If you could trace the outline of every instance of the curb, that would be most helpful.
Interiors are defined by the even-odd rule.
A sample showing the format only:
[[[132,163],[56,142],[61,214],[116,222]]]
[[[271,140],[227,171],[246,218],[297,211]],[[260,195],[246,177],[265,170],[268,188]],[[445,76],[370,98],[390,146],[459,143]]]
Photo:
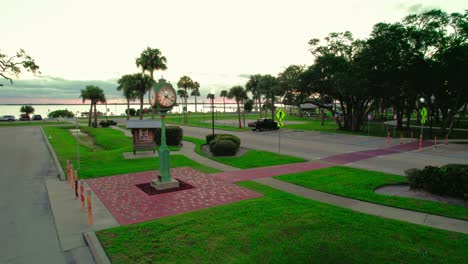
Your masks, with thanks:
[[[55,165],[58,171],[58,178],[62,181],[66,181],[65,174],[57,157],[52,147],[49,142],[47,137],[44,131],[43,130],[42,125],[40,128],[48,149],[51,155]]]
[[[104,251],[95,233],[96,232],[87,232],[82,234],[94,259],[96,263],[97,264],[111,264],[111,263]]]

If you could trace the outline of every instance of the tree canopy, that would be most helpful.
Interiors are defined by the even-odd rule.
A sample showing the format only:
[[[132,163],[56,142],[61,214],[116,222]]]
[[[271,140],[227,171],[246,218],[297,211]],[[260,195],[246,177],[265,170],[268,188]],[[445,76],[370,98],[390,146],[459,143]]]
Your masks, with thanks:
[[[9,56],[5,54],[0,51],[0,76],[4,79],[8,80],[12,85],[13,81],[13,77],[18,78],[23,68],[24,69],[35,74],[38,73],[40,74],[39,70],[39,66],[36,64],[34,59],[30,56],[21,48],[15,55]],[[0,87],[4,85],[0,83]]]

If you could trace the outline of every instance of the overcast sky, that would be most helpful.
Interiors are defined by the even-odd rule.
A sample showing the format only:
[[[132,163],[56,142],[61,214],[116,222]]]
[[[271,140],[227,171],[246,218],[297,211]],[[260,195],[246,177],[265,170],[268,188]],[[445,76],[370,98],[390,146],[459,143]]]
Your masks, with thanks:
[[[331,32],[351,31],[356,38],[367,38],[374,24],[381,22],[397,22],[408,14],[436,8],[449,12],[463,12],[468,6],[465,0],[335,0],[320,1],[310,0],[265,1],[255,0],[217,1],[205,0],[189,1],[123,0],[1,0],[0,18],[2,23],[0,52],[12,55],[21,47],[35,59],[42,73],[39,79],[24,73],[12,85],[0,78],[0,103],[45,102],[69,102],[78,99],[81,89],[90,84],[97,85],[104,89],[110,101],[121,97],[115,89],[117,79],[123,75],[138,72],[134,61],[146,47],[158,48],[167,59],[168,70],[155,73],[155,77],[163,76],[175,85],[182,75],[188,75],[201,84],[201,91],[203,98],[213,88],[216,94],[235,85],[245,85],[247,75],[259,73],[276,75],[291,64],[311,65],[312,60],[307,43],[312,38],[323,38]]]

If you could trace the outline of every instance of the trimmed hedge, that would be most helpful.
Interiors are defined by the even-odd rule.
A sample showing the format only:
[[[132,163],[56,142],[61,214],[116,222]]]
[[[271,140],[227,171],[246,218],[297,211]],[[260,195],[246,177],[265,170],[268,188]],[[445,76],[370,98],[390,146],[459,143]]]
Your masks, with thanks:
[[[238,148],[234,142],[230,140],[217,139],[210,142],[210,150],[214,156],[230,156],[235,155],[238,149]]]
[[[183,136],[183,132],[182,130],[183,129],[178,126],[166,126],[166,141],[167,145],[172,146],[178,146],[182,143],[181,142]],[[156,145],[160,146],[161,142],[161,128],[156,128],[155,131],[155,141]]]
[[[405,172],[408,177],[409,184],[411,189],[422,189],[431,193],[465,199],[468,199],[468,165],[456,164],[449,164],[441,167],[427,166],[423,170],[415,169],[406,170]]]
[[[117,122],[116,122],[112,120],[103,120],[101,121],[100,121],[99,125],[104,128],[107,127],[111,126],[112,125],[117,125]]]
[[[210,134],[206,136],[206,140],[207,144],[210,146],[210,150],[214,156],[226,156],[235,155],[237,152],[239,148],[241,143],[240,139],[236,136],[229,134]]]
[[[206,143],[208,144],[215,139],[220,139],[233,141],[237,146],[239,148],[241,143],[241,139],[236,136],[229,134],[209,134],[207,135],[206,136]]]

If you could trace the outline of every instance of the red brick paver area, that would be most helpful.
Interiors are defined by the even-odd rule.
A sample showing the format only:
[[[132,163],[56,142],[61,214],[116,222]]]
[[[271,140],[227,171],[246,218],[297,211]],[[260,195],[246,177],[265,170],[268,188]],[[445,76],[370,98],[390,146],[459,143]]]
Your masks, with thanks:
[[[337,164],[341,164],[341,165],[359,161],[380,156],[388,155],[410,151],[419,150],[419,142],[412,142],[414,143],[401,144],[382,149],[378,149],[362,151],[340,154],[323,158],[321,160]],[[432,145],[433,143],[423,141],[422,148],[427,147]]]
[[[215,173],[210,175],[215,177],[226,182],[231,182],[231,183],[262,178],[269,177],[286,174],[306,171],[311,170],[323,168],[332,166],[331,164],[327,164],[314,162],[301,162],[303,163],[298,163],[256,168],[235,171]]]
[[[162,217],[196,210],[200,209],[234,202],[242,200],[260,197],[260,194],[238,186],[218,180],[215,178],[190,168],[176,168],[171,170],[171,177],[181,180],[195,187],[187,190],[149,196],[137,187],[136,185],[149,182],[156,177],[156,171],[151,171],[85,180],[89,186],[111,212],[120,224],[131,224],[151,220]]]

